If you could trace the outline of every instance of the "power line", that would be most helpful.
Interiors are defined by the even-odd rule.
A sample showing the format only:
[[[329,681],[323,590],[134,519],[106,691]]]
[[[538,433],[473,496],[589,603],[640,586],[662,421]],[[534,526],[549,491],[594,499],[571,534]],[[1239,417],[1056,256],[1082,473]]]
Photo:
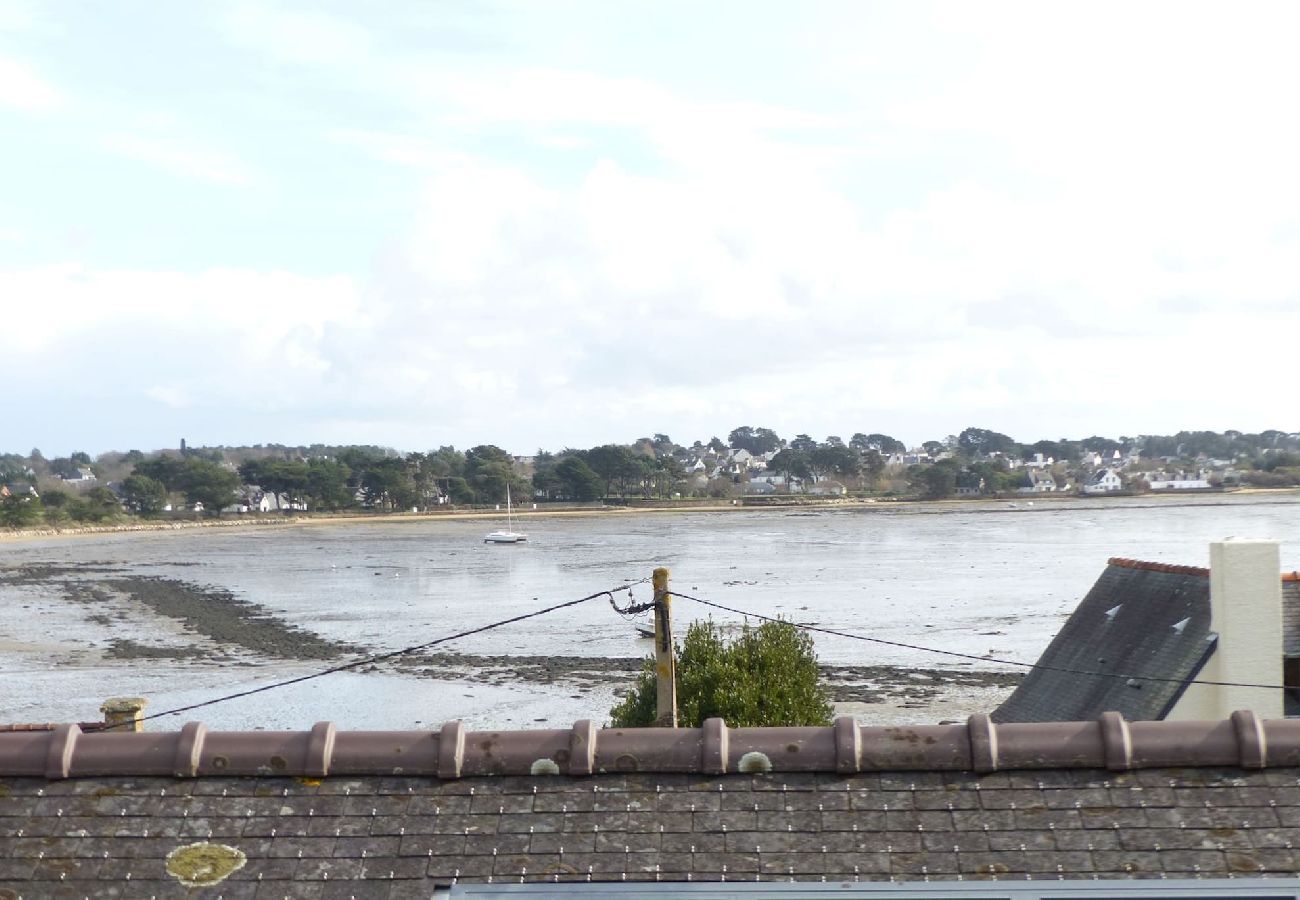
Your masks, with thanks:
[[[1085,670],[964,653],[840,631],[801,623],[729,607],[707,600],[671,591],[672,596],[731,613],[764,621],[785,623],[806,631],[816,632],[893,647],[988,663],[993,663],[1035,670],[1050,671],[1074,675],[1187,685],[1196,684],[1211,686],[1253,688],[1274,690],[1283,689],[1300,689],[1300,685],[1270,684],[1195,679],[1187,680],[1165,676],[1139,675],[1105,671]]]
[[[282,681],[204,701],[155,713],[142,717],[139,722],[173,715],[264,692],[297,684],[339,672],[345,671],[428,649],[435,646],[570,607],[602,597],[609,597],[612,605],[614,594],[648,582],[648,578],[589,594],[580,598],[560,603],[537,610],[401,649],[371,656],[358,660]]]

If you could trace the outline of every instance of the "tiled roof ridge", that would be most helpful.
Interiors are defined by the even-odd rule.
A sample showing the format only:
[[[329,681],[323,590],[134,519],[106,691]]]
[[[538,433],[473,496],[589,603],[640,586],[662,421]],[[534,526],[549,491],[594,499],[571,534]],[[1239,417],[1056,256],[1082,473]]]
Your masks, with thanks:
[[[190,722],[177,732],[84,732],[75,724],[59,725],[55,730],[0,733],[0,776],[56,779],[96,776],[260,776],[399,775],[450,778],[502,775],[591,775],[626,772],[717,774],[776,772],[967,771],[1061,768],[1106,768],[1117,771],[1156,767],[1236,766],[1251,768],[1300,765],[1300,720],[1261,720],[1251,711],[1235,711],[1226,721],[1129,721],[1110,711],[1089,722],[994,723],[987,714],[972,715],[965,724],[906,726],[859,726],[852,717],[840,717],[829,727],[730,728],[720,719],[708,719],[702,728],[598,729],[591,720],[580,720],[569,729],[469,732],[459,721],[446,723],[437,731],[339,731],[328,721],[302,732],[209,732],[202,723]]]
[[[1107,560],[1109,565],[1125,568],[1166,573],[1208,576],[1210,572],[1209,568],[1190,566],[1178,565],[1119,557],[1112,557]],[[1281,572],[1281,581],[1286,582],[1300,582],[1300,571]]]
[[[1177,565],[1150,561],[1145,561],[1119,557],[1113,557],[1107,560],[1109,565],[1132,569],[1175,574],[1181,574],[1207,576],[1211,573],[1208,568],[1192,566]]]
[[[0,733],[15,732],[48,731],[52,731],[59,727],[60,723],[49,722],[47,723],[20,723],[0,724]],[[103,728],[103,723],[97,722],[83,722],[78,725],[84,732]]]

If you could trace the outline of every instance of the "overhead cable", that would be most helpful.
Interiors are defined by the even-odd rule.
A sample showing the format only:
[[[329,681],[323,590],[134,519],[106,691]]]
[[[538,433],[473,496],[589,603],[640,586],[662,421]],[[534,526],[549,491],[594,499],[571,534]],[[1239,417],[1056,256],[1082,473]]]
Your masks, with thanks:
[[[1165,676],[1143,675],[1118,672],[1076,669],[1039,663],[1028,663],[1021,661],[941,649],[800,623],[785,619],[733,608],[704,599],[672,591],[670,595],[734,614],[764,621],[788,624],[806,631],[815,632],[888,646],[986,663],[992,663],[1035,670],[1051,671],[1075,675],[1184,685],[1197,684],[1210,686],[1252,688],[1273,690],[1286,689],[1300,689],[1300,685],[1269,684],[1201,679],[1189,680]]]
[[[422,651],[449,642],[574,606],[602,597],[608,597],[613,604],[613,594],[645,583],[651,579],[646,578],[596,592],[580,598],[557,604],[401,649],[371,656],[297,677],[226,695],[209,700],[170,709],[142,717],[139,721],[143,721],[165,717],[301,683],[332,674],[358,668],[401,656]]]

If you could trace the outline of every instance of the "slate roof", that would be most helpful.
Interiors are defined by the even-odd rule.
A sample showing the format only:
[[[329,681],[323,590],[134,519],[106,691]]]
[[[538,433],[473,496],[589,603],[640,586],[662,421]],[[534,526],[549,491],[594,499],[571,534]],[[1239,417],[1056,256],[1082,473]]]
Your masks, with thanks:
[[[980,715],[963,725],[870,728],[842,718],[831,728],[728,729],[716,719],[701,729],[598,730],[581,721],[568,731],[468,732],[453,722],[436,732],[337,732],[325,722],[308,732],[208,733],[198,724],[168,733],[83,733],[76,727],[0,734],[0,897],[184,896],[186,877],[202,897],[429,897],[434,887],[464,883],[801,880],[838,882],[1295,876],[1300,865],[1300,724],[1237,712],[1227,722],[1127,722],[1113,713],[1093,722],[997,725]],[[739,774],[761,751],[772,772]],[[534,775],[540,758],[562,774]]]
[[[1038,667],[1029,672],[1006,701],[991,716],[997,722],[1040,722],[1096,718],[1102,711],[1117,711],[1133,721],[1162,719],[1212,654],[1217,636],[1210,631],[1209,569],[1113,559],[1039,659]],[[1137,676],[1129,680],[1112,677],[1117,672]],[[1143,680],[1146,675],[1175,681]]]
[[[917,772],[700,777],[689,775],[613,774],[587,778],[478,778],[449,782],[417,777],[298,778],[99,778],[58,782],[0,778],[0,889],[36,897],[179,896],[187,893],[167,870],[167,854],[195,842],[231,846],[246,855],[246,863],[219,886],[223,897],[429,897],[434,886],[466,882],[642,881],[875,880],[1118,878],[1296,875],[1300,862],[1300,768],[1254,771],[1213,768],[1112,773],[1094,769],[992,774]]]

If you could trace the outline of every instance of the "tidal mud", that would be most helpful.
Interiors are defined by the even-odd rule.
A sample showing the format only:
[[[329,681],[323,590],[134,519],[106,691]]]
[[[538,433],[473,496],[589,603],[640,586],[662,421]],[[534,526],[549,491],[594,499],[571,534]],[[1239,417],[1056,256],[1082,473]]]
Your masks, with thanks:
[[[101,629],[130,630],[132,637],[107,634],[107,659],[206,659],[213,662],[234,661],[227,651],[242,651],[262,658],[293,661],[332,660],[360,650],[356,647],[327,639],[285,622],[260,605],[234,596],[230,591],[180,579],[136,574],[121,564],[99,562],[76,566],[40,564],[0,568],[0,585],[43,587],[58,590],[66,601],[84,607],[84,621]],[[146,642],[160,630],[154,616],[175,621],[186,634],[209,645],[158,646]]]

